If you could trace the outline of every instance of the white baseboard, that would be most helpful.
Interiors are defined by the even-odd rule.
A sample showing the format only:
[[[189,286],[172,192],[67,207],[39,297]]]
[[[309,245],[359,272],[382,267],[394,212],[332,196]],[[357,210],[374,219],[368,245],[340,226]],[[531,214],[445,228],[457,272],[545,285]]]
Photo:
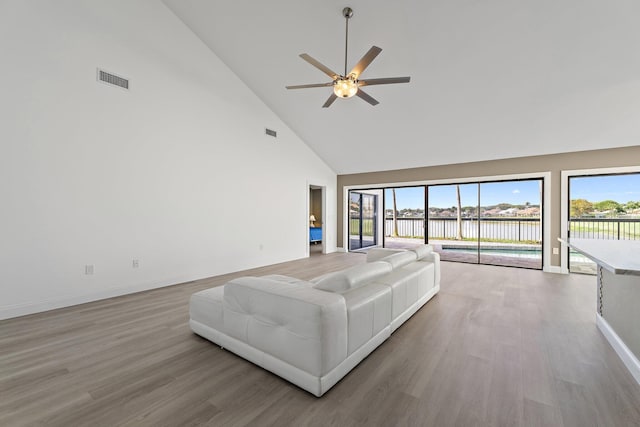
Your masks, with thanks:
[[[558,266],[545,266],[543,269],[544,272],[559,274],[568,274],[568,271],[564,270],[562,267]]]
[[[638,384],[640,384],[640,362],[637,358],[620,338],[603,317],[596,313],[596,323],[598,327],[630,372]]]
[[[0,307],[0,320],[8,319],[72,306],[144,291],[196,280],[192,278],[182,277],[177,277],[168,282],[164,282],[160,283],[156,282],[139,284],[131,286],[107,289],[95,292],[58,298]]]

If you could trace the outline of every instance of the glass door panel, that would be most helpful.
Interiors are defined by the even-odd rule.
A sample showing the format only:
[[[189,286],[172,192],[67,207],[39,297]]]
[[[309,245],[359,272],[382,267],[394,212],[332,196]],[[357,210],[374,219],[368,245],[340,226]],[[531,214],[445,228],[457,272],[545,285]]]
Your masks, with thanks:
[[[377,245],[377,214],[376,210],[377,202],[377,196],[369,194],[362,194],[361,224],[361,248],[373,246]]]
[[[442,260],[478,263],[478,183],[471,184],[433,185],[428,187],[428,207],[427,211],[428,221],[428,241],[440,255]]]
[[[577,238],[584,239],[611,240],[640,240],[640,173],[628,173],[626,174],[579,176],[569,178],[569,220],[568,235],[569,239]],[[575,273],[596,274],[596,264],[585,256],[573,250],[569,250],[569,271]]]
[[[542,269],[542,179],[507,181],[480,183],[479,262],[485,264]]]
[[[361,206],[361,193],[350,192],[349,197],[349,250],[356,250],[361,248],[360,230]]]
[[[385,209],[384,232],[385,239],[384,244],[386,248],[395,248],[410,249],[425,244],[425,186],[413,187],[391,188],[385,189]]]
[[[352,191],[349,194],[349,250],[351,251],[377,245],[377,195],[368,194]]]

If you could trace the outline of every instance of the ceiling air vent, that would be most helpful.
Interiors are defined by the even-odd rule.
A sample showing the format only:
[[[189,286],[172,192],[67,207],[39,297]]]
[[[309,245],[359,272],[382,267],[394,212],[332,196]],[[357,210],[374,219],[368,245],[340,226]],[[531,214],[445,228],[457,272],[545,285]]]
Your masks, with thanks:
[[[266,135],[272,136],[273,137],[277,137],[277,132],[274,130],[273,130],[266,128],[265,131]]]
[[[103,83],[115,86],[128,90],[129,88],[129,80],[125,78],[121,77],[98,68],[97,71],[97,80]]]

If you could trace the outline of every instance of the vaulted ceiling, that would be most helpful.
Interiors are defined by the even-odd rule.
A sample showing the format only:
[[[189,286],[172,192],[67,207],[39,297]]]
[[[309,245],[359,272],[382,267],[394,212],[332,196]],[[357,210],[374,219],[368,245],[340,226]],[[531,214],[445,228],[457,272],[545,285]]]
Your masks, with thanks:
[[[163,0],[167,5],[246,85],[339,174],[396,169],[640,144],[640,2],[633,0],[488,0],[401,0],[305,1],[295,0],[259,1]],[[357,98],[338,99],[329,109],[320,108],[331,93],[331,88],[285,90],[286,85],[327,82],[331,79],[297,56],[305,52],[339,73],[344,68],[344,5],[355,9],[349,25],[349,70],[373,44],[384,49],[361,78],[411,76],[411,83],[368,87],[367,92],[381,103],[374,107]]]

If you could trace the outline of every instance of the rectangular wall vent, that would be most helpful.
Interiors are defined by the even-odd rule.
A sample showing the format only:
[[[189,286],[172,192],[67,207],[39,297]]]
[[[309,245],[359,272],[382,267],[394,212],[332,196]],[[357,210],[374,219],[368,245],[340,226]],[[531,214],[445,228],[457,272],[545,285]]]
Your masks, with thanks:
[[[265,131],[266,135],[272,136],[273,137],[277,137],[277,132],[274,130],[273,130],[266,128]]]
[[[98,68],[97,71],[97,80],[106,84],[117,86],[124,89],[129,90],[129,80],[125,78],[116,75],[105,71]]]

